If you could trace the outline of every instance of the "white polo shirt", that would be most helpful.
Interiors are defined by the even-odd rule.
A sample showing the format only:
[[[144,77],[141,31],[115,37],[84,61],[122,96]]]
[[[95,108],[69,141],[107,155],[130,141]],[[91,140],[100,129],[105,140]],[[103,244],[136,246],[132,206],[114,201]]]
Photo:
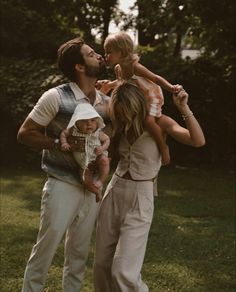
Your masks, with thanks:
[[[56,88],[52,88],[45,92],[40,98],[35,106],[29,114],[29,117],[35,122],[42,126],[48,126],[53,119],[59,111],[60,97],[58,90]],[[77,101],[84,99],[85,99],[89,102],[91,101],[85,95],[83,92],[75,82],[70,82],[69,85],[74,94]],[[95,101],[93,105],[95,107],[104,102],[103,100],[100,92],[96,90],[96,96]],[[103,109],[105,112],[102,114],[106,117],[108,117],[108,106],[104,106]]]

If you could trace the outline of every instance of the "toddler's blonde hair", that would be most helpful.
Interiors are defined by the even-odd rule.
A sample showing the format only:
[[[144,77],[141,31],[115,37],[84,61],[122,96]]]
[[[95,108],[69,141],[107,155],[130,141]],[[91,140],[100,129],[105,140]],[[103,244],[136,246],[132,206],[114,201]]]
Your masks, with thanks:
[[[123,32],[119,32],[119,33],[112,34],[108,36],[105,40],[104,44],[104,48],[107,50],[113,50],[121,53],[121,56],[122,60],[120,65],[122,70],[126,77],[127,74],[130,78],[133,74],[132,66],[134,62],[138,62],[139,61],[139,57],[138,56],[134,51],[134,43],[131,38],[127,33]]]

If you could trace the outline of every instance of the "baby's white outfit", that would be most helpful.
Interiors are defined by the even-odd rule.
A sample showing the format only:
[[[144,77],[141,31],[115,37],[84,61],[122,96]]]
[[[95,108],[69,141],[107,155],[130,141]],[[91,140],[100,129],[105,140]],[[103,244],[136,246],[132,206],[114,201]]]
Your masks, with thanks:
[[[96,160],[95,148],[102,145],[99,138],[99,134],[101,130],[102,129],[97,129],[94,133],[88,134],[80,133],[76,127],[75,125],[72,131],[72,136],[80,137],[81,138],[85,140],[85,151],[83,152],[73,151],[73,155],[75,160],[80,165],[82,169],[85,169],[88,165],[91,162]],[[104,150],[103,155],[104,155],[108,156],[108,152]]]
[[[99,138],[99,135],[101,130],[105,125],[102,118],[97,112],[91,104],[87,103],[83,103],[78,105],[75,110],[67,127],[68,128],[72,128],[72,136],[80,137],[85,140],[85,152],[73,151],[73,155],[76,162],[80,165],[82,169],[85,169],[88,165],[91,162],[96,160],[95,148],[99,146],[101,146],[101,142]],[[94,132],[90,134],[81,133],[75,125],[76,121],[81,120],[87,119],[91,119],[93,118],[97,118],[98,120],[98,129]],[[103,154],[107,156],[108,156],[108,152],[104,150]]]

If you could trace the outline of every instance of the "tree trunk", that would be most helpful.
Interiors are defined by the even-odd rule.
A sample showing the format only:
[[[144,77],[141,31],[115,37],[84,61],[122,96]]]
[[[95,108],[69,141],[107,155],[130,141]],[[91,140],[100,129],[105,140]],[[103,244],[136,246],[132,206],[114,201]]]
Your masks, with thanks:
[[[181,52],[181,48],[182,36],[180,33],[177,33],[176,41],[173,53],[174,58],[175,57],[179,57]]]

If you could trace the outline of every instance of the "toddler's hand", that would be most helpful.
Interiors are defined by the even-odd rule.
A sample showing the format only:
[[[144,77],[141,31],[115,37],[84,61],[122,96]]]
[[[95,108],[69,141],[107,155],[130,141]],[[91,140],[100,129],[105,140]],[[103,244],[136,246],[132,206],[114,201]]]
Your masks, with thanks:
[[[178,94],[183,88],[181,85],[177,84],[175,85],[173,85],[172,90],[173,95],[174,94]]]
[[[110,80],[98,80],[96,83],[95,88],[96,86],[97,90],[99,90],[105,94],[107,94],[111,89],[110,84]]]
[[[96,84],[95,85],[96,89],[99,90],[100,90],[103,84],[106,80],[97,80]]]

